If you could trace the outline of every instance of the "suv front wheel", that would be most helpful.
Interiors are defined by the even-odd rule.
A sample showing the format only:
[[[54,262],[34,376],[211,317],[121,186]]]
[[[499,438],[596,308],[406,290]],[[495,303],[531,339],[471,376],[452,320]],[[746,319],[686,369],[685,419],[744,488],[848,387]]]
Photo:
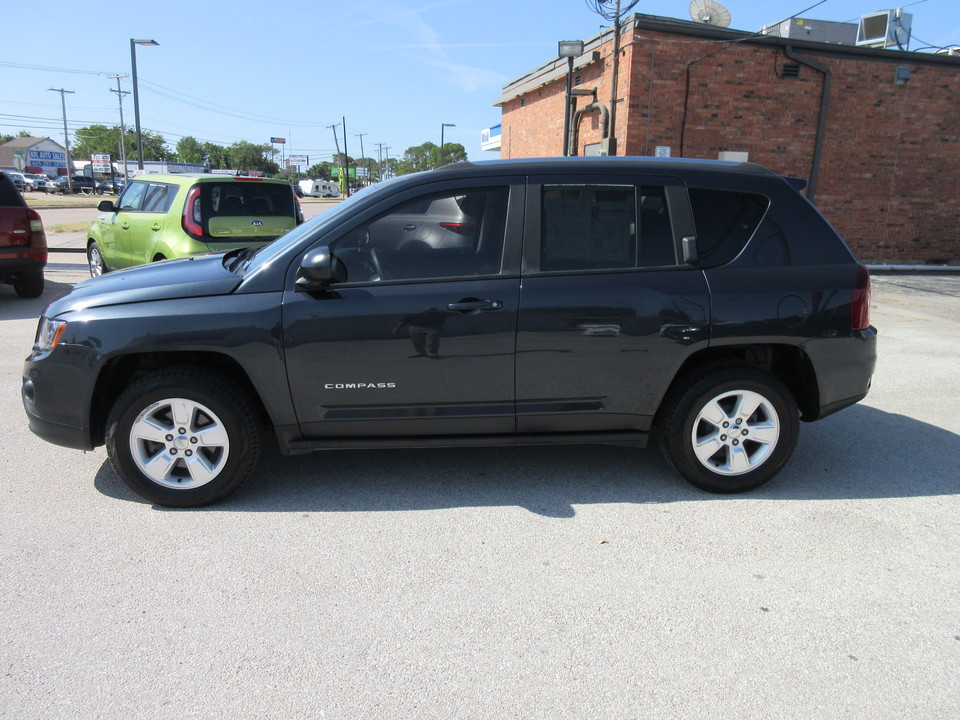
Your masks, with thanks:
[[[712,369],[691,376],[676,389],[666,404],[659,429],[661,450],[670,464],[694,485],[709,492],[732,493],[747,491],[765,483],[781,470],[793,453],[799,433],[799,412],[793,396],[781,381],[769,373],[745,366],[733,366]]]
[[[107,420],[106,446],[113,466],[120,477],[134,492],[158,504],[173,507],[193,507],[209,504],[225,497],[238,488],[254,469],[259,453],[259,430],[253,409],[244,392],[228,378],[215,373],[183,367],[159,370],[136,381],[116,400]]]

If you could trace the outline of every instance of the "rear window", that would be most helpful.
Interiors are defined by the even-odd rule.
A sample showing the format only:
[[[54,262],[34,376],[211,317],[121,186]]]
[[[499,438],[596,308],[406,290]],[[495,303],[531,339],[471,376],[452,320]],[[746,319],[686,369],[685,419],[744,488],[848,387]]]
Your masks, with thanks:
[[[294,198],[290,186],[285,184],[256,182],[247,182],[203,183],[201,191],[205,217],[244,216],[282,216],[295,217]]]
[[[710,268],[726,264],[738,255],[757,228],[768,206],[767,197],[749,193],[711,189],[689,188],[689,196],[696,227],[697,247],[701,267]]]
[[[21,194],[17,189],[10,178],[4,173],[0,172],[0,206],[11,206],[22,207],[26,205]]]

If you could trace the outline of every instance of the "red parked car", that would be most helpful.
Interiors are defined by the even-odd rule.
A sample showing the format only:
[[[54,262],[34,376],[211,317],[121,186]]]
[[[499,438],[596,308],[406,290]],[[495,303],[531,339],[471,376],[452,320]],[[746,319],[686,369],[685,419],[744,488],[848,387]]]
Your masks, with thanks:
[[[28,208],[20,192],[6,173],[0,171],[0,282],[13,285],[18,295],[24,298],[35,298],[42,295],[44,288],[43,270],[47,262],[48,249],[41,219],[36,211]]]

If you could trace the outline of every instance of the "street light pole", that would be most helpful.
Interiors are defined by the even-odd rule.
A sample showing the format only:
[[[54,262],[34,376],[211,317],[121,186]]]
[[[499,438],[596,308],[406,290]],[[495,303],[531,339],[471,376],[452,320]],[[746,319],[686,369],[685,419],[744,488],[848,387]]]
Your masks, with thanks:
[[[566,81],[566,88],[564,110],[564,119],[562,145],[562,154],[565,158],[570,154],[569,141],[571,108],[573,67],[575,58],[583,54],[584,46],[583,41],[558,41],[558,57],[566,57],[568,62],[568,69]]]
[[[65,143],[66,159],[67,179],[68,189],[71,195],[73,191],[70,168],[70,154],[66,115],[65,104],[65,94],[72,94],[76,91],[50,88],[49,91],[57,92],[61,94],[63,121],[64,137]]]
[[[138,163],[138,170],[142,172],[144,168],[143,159],[142,134],[140,122],[139,107],[137,74],[136,57],[136,45],[156,46],[160,45],[154,40],[150,39],[146,40],[130,39],[133,93]]]
[[[127,168],[125,144],[125,130],[122,97],[129,92],[120,90],[120,80],[130,77],[124,74],[118,74],[116,75],[109,75],[107,78],[116,79],[117,83],[117,89],[110,91],[116,93],[118,97],[120,120],[120,158],[123,169],[123,175],[124,187],[127,182]]]
[[[456,124],[446,123],[441,123],[441,140],[439,158],[439,166],[444,166],[444,131],[446,127],[456,127]]]

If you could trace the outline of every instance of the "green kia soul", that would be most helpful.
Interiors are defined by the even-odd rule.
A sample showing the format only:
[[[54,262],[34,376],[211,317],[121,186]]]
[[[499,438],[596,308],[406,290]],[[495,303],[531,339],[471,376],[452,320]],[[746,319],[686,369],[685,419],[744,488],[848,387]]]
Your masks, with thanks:
[[[95,277],[109,271],[161,260],[268,244],[303,221],[301,209],[289,184],[278,179],[210,174],[143,175],[133,180],[115,202],[107,200],[97,205],[101,213],[88,229],[87,254],[91,275]]]

